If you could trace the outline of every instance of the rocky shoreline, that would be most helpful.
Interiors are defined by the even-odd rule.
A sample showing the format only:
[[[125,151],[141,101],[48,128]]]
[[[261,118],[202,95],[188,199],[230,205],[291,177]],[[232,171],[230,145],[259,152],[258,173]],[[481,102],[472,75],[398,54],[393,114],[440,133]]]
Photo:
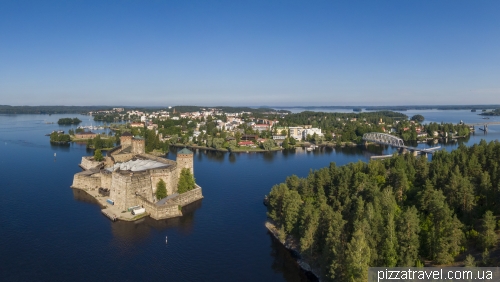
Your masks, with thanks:
[[[306,274],[312,281],[321,281],[320,276],[321,278],[319,269],[312,267],[310,263],[304,258],[300,252],[298,245],[295,241],[295,239],[289,236],[284,240],[280,240],[279,231],[273,222],[269,218],[265,223],[265,225],[268,230],[286,249],[290,251],[293,257],[295,258],[298,265]]]

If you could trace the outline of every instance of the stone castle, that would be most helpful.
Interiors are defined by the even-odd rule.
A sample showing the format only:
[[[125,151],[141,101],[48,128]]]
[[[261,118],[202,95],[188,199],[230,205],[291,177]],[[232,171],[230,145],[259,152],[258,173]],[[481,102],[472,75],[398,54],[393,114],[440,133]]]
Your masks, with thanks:
[[[161,219],[182,216],[181,207],[203,198],[201,186],[196,185],[194,189],[181,194],[177,194],[177,187],[182,168],[188,168],[194,176],[193,161],[193,153],[185,148],[178,152],[176,161],[158,157],[145,153],[145,141],[142,137],[133,136],[126,131],[120,138],[121,144],[108,152],[104,162],[95,162],[92,157],[83,157],[80,166],[84,170],[74,175],[72,188],[83,190],[97,198],[99,190],[109,192],[106,204],[113,211],[115,217],[119,217],[119,213],[126,211],[132,207],[143,207],[150,216],[155,219]],[[161,178],[165,183],[168,197],[161,199],[156,199],[156,187]],[[103,211],[108,216],[110,214]]]

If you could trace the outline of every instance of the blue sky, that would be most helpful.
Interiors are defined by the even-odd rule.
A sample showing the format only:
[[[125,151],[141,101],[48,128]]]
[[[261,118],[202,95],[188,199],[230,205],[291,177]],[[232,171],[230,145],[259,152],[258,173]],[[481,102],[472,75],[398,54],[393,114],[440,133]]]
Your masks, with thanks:
[[[500,104],[500,1],[256,1],[16,1],[0,0],[0,104],[21,105],[128,105],[151,106],[186,105],[272,105],[276,106],[331,105]]]

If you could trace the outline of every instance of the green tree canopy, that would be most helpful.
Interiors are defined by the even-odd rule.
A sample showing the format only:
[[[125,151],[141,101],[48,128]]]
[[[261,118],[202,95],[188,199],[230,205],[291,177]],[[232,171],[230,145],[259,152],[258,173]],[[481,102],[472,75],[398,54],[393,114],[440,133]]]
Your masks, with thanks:
[[[165,182],[163,179],[160,179],[156,185],[156,198],[159,200],[164,198],[167,197],[166,183]]]
[[[187,168],[182,168],[178,184],[178,192],[179,194],[187,192],[195,188],[195,181],[194,177],[191,172],[191,170]]]
[[[102,161],[104,158],[100,149],[96,149],[98,150],[95,150],[94,155],[94,160],[97,161]]]
[[[413,116],[412,115],[411,120],[419,122],[423,122],[425,120],[424,116],[423,116],[419,114]]]

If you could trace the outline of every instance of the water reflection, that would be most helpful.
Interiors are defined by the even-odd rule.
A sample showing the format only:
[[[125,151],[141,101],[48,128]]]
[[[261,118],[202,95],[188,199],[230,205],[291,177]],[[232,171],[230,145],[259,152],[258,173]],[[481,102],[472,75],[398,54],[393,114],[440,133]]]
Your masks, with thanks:
[[[229,162],[231,163],[235,163],[236,161],[236,154],[234,153],[230,153],[229,156]]]
[[[202,200],[200,200],[183,207],[182,210],[183,216],[179,217],[161,220],[156,220],[149,217],[144,218],[137,221],[130,222],[126,221],[119,221],[115,222],[109,221],[113,235],[122,238],[129,240],[140,240],[148,237],[148,235],[152,229],[159,230],[163,230],[173,228],[177,228],[179,232],[185,235],[191,233],[193,227],[195,212],[202,207]],[[73,193],[74,199],[78,201],[95,205],[100,206],[99,202],[93,197],[84,191],[79,189],[72,189]]]
[[[191,233],[193,227],[195,211],[202,207],[202,200],[199,200],[182,208],[183,216],[179,217],[161,220],[157,220],[147,217],[137,221],[131,222],[124,221],[110,222],[112,233],[115,237],[129,241],[139,241],[148,238],[152,229],[160,231],[166,229],[177,228],[179,232],[185,235]]]
[[[273,160],[275,156],[278,153],[276,152],[264,152],[260,154],[263,154],[263,157],[264,161],[269,162],[273,162]]]
[[[71,147],[70,143],[63,144],[53,143],[51,141],[50,145],[51,149],[57,151],[69,152]]]
[[[95,204],[99,206],[100,205],[98,201],[95,198],[84,191],[79,189],[76,189],[72,188],[73,192],[74,199],[81,202]]]
[[[273,259],[271,267],[276,272],[282,273],[285,280],[289,282],[304,282],[315,281],[314,277],[309,277],[301,269],[289,250],[286,249],[272,234],[268,232],[268,235],[270,239],[270,247],[271,251],[270,255]]]

